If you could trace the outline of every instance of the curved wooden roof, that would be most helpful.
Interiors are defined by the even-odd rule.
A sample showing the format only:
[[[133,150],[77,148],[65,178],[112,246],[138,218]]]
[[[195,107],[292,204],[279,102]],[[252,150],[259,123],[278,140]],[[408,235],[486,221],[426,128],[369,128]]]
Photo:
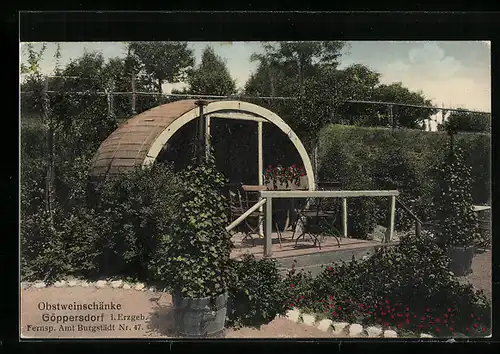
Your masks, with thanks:
[[[192,99],[178,101],[158,106],[139,114],[129,119],[117,128],[108,138],[103,141],[94,157],[90,173],[92,176],[118,174],[130,171],[141,166],[152,144],[163,131],[174,121],[179,117],[197,107],[195,103],[197,100]]]

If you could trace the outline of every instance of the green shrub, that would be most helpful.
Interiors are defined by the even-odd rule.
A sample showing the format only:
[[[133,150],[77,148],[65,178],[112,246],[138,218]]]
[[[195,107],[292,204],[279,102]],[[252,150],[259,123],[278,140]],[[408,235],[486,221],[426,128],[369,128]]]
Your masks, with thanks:
[[[448,259],[442,249],[438,247],[430,235],[423,233],[420,239],[410,235],[403,238],[400,245],[387,249],[380,249],[369,259],[361,262],[354,260],[350,262],[330,266],[312,280],[305,294],[311,297],[302,301],[302,306],[318,312],[326,313],[332,320],[370,324],[378,323],[385,327],[400,328],[416,332],[429,331],[439,334],[448,334],[456,332],[474,333],[474,329],[490,328],[490,303],[481,292],[475,292],[470,285],[461,285],[448,270]]]
[[[100,246],[102,252],[99,257],[100,269],[112,275],[124,275],[142,280],[155,279],[157,271],[152,264],[157,256],[155,252],[165,237],[169,237],[173,222],[178,214],[180,197],[179,179],[173,172],[169,165],[155,164],[145,169],[138,169],[132,173],[110,177],[96,186],[94,190],[95,201],[92,206],[102,218],[103,227],[107,229],[107,233]]]
[[[319,179],[326,181],[336,180],[342,182],[344,189],[388,189],[397,188],[400,192],[400,198],[422,221],[430,221],[434,216],[433,195],[437,178],[435,170],[442,157],[442,146],[446,144],[447,134],[404,129],[394,131],[382,128],[370,128],[335,125],[329,125],[320,133],[319,157]],[[466,164],[472,168],[472,195],[474,204],[481,204],[489,201],[490,191],[490,136],[483,134],[457,134],[456,145],[462,147],[465,153]],[[372,230],[376,224],[386,225],[388,216],[389,204],[386,198],[353,198],[348,200],[348,221],[349,235],[363,237]],[[408,229],[413,223],[411,219],[401,208],[397,208],[396,217],[396,229],[402,230]]]
[[[437,185],[434,205],[436,209],[436,215],[435,219],[440,223],[436,233],[441,242],[444,244],[456,246],[471,246],[480,236],[476,217],[473,211],[473,205],[471,193],[472,180],[470,167],[465,164],[462,150],[459,147],[451,145],[446,147],[448,151],[440,166],[439,173],[440,177]]]
[[[21,274],[23,279],[30,280],[37,280],[42,279],[49,282],[68,275],[81,276],[91,276],[100,271],[97,257],[103,252],[99,245],[106,233],[100,216],[94,213],[91,209],[83,208],[76,209],[71,212],[64,212],[60,206],[54,204],[53,223],[51,223],[48,212],[42,208],[38,212],[23,216],[21,223]]]
[[[281,277],[275,260],[265,258],[258,260],[252,255],[244,255],[241,261],[236,260],[232,261],[231,275],[232,275],[229,289],[229,300],[228,313],[229,325],[236,326],[258,325],[266,323],[273,320],[277,314],[284,314],[286,300],[281,281]]]

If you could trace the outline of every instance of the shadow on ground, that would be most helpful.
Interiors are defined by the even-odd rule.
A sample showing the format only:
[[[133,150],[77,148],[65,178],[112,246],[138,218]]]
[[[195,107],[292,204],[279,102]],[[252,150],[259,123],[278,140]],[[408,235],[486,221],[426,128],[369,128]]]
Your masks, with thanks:
[[[177,332],[175,326],[174,315],[174,311],[172,305],[161,305],[157,303],[151,314],[150,320],[148,324],[148,329],[152,331],[156,332],[164,336],[171,337],[177,337]]]

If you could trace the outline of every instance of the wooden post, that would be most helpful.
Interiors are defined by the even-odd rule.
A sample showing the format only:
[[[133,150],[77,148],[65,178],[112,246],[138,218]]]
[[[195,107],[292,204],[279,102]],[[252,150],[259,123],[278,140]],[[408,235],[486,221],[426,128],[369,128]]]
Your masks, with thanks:
[[[418,238],[420,236],[421,232],[421,224],[418,222],[415,223],[416,237]]]
[[[343,212],[342,216],[343,226],[343,237],[347,238],[348,233],[347,220],[347,198],[342,198]]]
[[[265,210],[266,208],[265,227],[265,232],[264,257],[271,257],[272,255],[272,197],[267,197],[266,200],[266,205]]]
[[[263,185],[263,126],[261,121],[259,121],[258,123],[257,121],[258,143],[258,185],[261,186]],[[259,217],[259,235],[263,237],[264,233],[262,219],[263,218]],[[261,208],[263,207],[259,208],[259,211],[262,215],[263,208]]]
[[[133,115],[137,114],[136,113],[136,91],[135,78],[135,74],[136,73],[132,72],[131,85],[132,90],[131,109]]]
[[[391,199],[390,216],[390,220],[387,235],[386,233],[386,238],[385,242],[387,243],[390,242],[393,236],[394,231],[395,217],[395,211],[396,197],[392,195]]]
[[[211,121],[209,116],[206,116],[205,119],[205,156],[207,160],[208,160],[210,152],[210,136],[211,138],[210,125]]]
[[[109,88],[107,91],[108,105],[108,116],[110,117],[114,117],[114,99],[113,95],[114,89],[114,81],[110,79]]]

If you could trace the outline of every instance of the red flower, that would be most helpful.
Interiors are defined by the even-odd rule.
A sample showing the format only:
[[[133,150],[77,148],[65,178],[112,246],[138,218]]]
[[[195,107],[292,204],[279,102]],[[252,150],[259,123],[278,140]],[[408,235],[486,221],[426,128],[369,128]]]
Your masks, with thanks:
[[[447,322],[447,320],[442,321],[446,324]]]
[[[332,316],[336,316],[337,315],[336,312],[332,312]]]
[[[385,303],[388,304],[389,304],[389,302],[386,298]]]
[[[423,322],[425,320],[425,316],[422,316],[421,319]]]
[[[436,322],[439,323],[441,322],[441,319],[440,318],[436,318]]]
[[[466,329],[465,327],[465,331],[469,331],[469,330],[468,326]]]
[[[478,315],[477,320],[480,320],[480,317]]]
[[[400,328],[402,327],[402,324],[400,323],[398,323],[397,327]]]
[[[430,312],[430,308],[428,308],[427,307],[426,312]]]
[[[445,313],[443,316],[446,318],[448,318],[448,314]]]
[[[328,267],[327,270],[330,271],[334,268],[331,267]]]
[[[448,307],[447,312],[451,312],[451,308],[449,308]]]
[[[340,306],[338,306],[338,310],[342,310],[342,307]]]
[[[389,323],[388,322],[384,322],[383,326],[384,325],[386,327],[390,326],[389,325]]]
[[[293,288],[294,286],[294,284],[290,284],[290,288]]]
[[[374,305],[374,308],[377,308],[377,305]]]
[[[471,314],[471,318],[474,318],[474,316],[475,315]]]
[[[482,329],[482,332],[485,332],[486,330],[486,328],[484,326]]]
[[[294,164],[293,163],[291,167],[293,168],[296,168],[296,165]]]
[[[477,322],[476,324],[475,322],[474,327],[477,328],[478,326]]]
[[[399,313],[398,312],[397,317],[403,317],[403,315]]]
[[[414,315],[413,318],[417,318],[417,315]]]
[[[452,331],[454,330],[453,327],[450,327],[449,330]]]
[[[364,306],[365,305],[361,303],[360,302],[359,307],[363,308]]]
[[[423,325],[422,327],[422,324],[419,324],[418,327],[420,329],[422,329]]]
[[[381,315],[384,316],[386,315],[386,312],[381,312]]]
[[[387,309],[387,313],[390,313],[392,311],[389,309]]]
[[[409,311],[409,308],[407,307],[406,306],[405,311]]]
[[[391,315],[391,319],[395,319],[394,315]]]
[[[405,315],[405,317],[409,318],[407,317],[411,316],[407,313]]]
[[[410,321],[411,320],[407,319],[404,321],[408,324],[410,324]]]
[[[438,334],[440,332],[440,328],[437,328],[435,329]]]

